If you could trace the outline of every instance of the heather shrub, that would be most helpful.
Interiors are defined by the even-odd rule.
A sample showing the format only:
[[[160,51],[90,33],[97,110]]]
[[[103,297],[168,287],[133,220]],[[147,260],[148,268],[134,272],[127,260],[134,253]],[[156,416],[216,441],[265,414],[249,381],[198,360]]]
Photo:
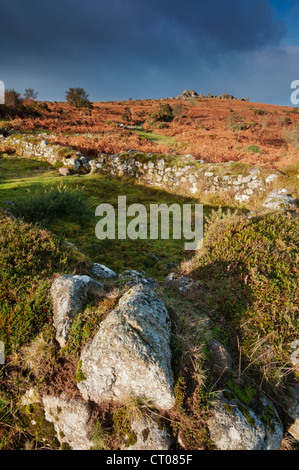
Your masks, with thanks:
[[[27,197],[15,201],[14,213],[28,222],[35,223],[39,223],[48,228],[54,220],[65,216],[81,224],[87,223],[91,220],[93,213],[91,206],[84,197],[80,190],[70,189],[64,186],[60,186],[41,192],[30,193]]]
[[[7,355],[12,347],[16,348],[27,343],[42,331],[43,327],[50,324],[52,316],[52,308],[48,293],[52,281],[56,273],[88,272],[89,263],[81,254],[70,248],[66,247],[61,240],[46,230],[31,225],[19,220],[14,220],[0,213],[0,340],[4,342]]]

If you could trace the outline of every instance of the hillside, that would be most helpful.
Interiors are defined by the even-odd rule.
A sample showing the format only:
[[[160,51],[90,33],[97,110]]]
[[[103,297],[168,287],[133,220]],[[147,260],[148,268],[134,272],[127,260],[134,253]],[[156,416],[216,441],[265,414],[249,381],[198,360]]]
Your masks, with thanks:
[[[189,99],[140,100],[123,102],[94,103],[91,109],[76,109],[65,103],[29,102],[20,113],[3,109],[0,127],[0,335],[5,351],[5,361],[0,367],[0,449],[63,449],[200,451],[223,450],[297,450],[299,445],[298,364],[298,260],[298,197],[299,114],[296,109],[231,99],[193,97]],[[168,237],[149,237],[149,216],[152,205],[175,205],[179,213],[189,204],[194,224],[196,204],[203,204],[204,241],[196,249],[187,250],[183,237],[174,237],[175,227],[171,225]],[[99,239],[94,231],[100,218],[95,209],[102,203],[117,208],[120,196],[126,196],[127,206],[145,207],[147,218],[133,227],[144,236],[119,237],[120,225],[113,238]],[[120,212],[116,212],[116,223],[122,220]],[[132,212],[125,223],[134,221]],[[168,222],[175,223],[174,212]]]
[[[33,113],[1,124],[18,130],[25,130],[30,132],[47,132],[55,134],[55,142],[74,146],[84,154],[93,155],[102,152],[110,154],[135,149],[145,152],[191,154],[196,158],[211,162],[227,162],[233,160],[238,162],[271,166],[278,168],[298,162],[298,117],[297,108],[214,98],[195,98],[187,100],[173,99],[94,103],[92,109],[85,110],[77,110],[65,103],[34,103],[33,110],[37,115]],[[171,122],[155,121],[151,115],[159,110],[160,105],[169,104],[173,110],[174,118]]]

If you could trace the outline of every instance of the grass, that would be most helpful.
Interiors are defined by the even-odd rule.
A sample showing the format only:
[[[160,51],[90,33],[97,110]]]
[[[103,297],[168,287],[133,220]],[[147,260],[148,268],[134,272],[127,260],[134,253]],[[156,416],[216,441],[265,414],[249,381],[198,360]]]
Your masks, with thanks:
[[[186,272],[197,280],[204,283],[205,288],[196,302],[199,308],[205,309],[216,325],[222,325],[222,330],[228,333],[221,339],[227,338],[226,346],[239,360],[240,350],[242,354],[242,363],[248,372],[252,366],[263,377],[263,381],[280,384],[284,374],[291,371],[289,360],[289,344],[298,337],[299,328],[297,287],[299,266],[298,236],[299,228],[298,218],[290,213],[281,212],[258,217],[250,221],[244,216],[233,214],[225,216],[215,213],[206,229],[203,249],[186,267]]]
[[[47,165],[36,161],[4,154],[0,160],[1,171],[0,188],[0,207],[16,213],[18,208],[24,208],[24,216],[30,205],[36,208],[29,214],[34,221],[41,220],[44,213],[50,210],[46,197],[51,197],[53,191],[59,196],[59,187],[63,187],[65,195],[76,195],[77,204],[73,208],[64,204],[64,213],[55,206],[47,225],[56,235],[73,243],[77,248],[96,262],[107,265],[118,273],[128,269],[143,269],[151,276],[161,279],[165,277],[164,265],[169,262],[178,264],[186,258],[190,258],[191,253],[184,250],[184,240],[138,240],[98,240],[95,235],[95,227],[100,218],[93,216],[96,207],[103,202],[111,204],[117,209],[118,195],[127,195],[127,207],[136,202],[144,204],[148,211],[150,204],[173,203],[183,204],[199,202],[189,198],[171,195],[167,192],[139,185],[133,180],[100,175],[86,175],[62,177],[58,172]],[[81,225],[78,216],[79,209],[83,218],[85,211],[88,215]],[[6,200],[15,203],[16,207],[5,204]],[[38,218],[39,204],[44,207]],[[209,214],[211,209],[206,205],[205,214]],[[81,211],[80,200],[84,206],[84,212]],[[66,218],[65,211],[69,212]],[[93,215],[89,210],[91,206]]]
[[[127,269],[145,270],[150,276],[162,281],[167,275],[163,268],[169,261],[181,266],[181,272],[194,278],[197,286],[185,296],[160,286],[160,294],[172,317],[172,348],[177,402],[172,414],[168,415],[174,435],[179,432],[186,449],[212,447],[204,422],[209,413],[211,401],[214,397],[212,384],[205,368],[207,359],[206,344],[213,328],[214,334],[230,352],[239,375],[246,377],[242,384],[239,376],[228,382],[228,386],[247,403],[255,397],[256,383],[265,389],[270,385],[280,386],[289,372],[289,344],[298,337],[299,330],[297,288],[298,272],[298,217],[284,212],[260,216],[250,220],[238,212],[225,211],[212,213],[212,207],[205,206],[206,225],[203,248],[196,253],[184,252],[184,240],[98,240],[95,235],[96,218],[93,212],[98,204],[105,202],[116,207],[118,195],[127,195],[127,205],[138,202],[149,208],[152,203],[180,204],[193,203],[199,201],[139,185],[135,180],[94,174],[63,177],[47,164],[3,154],[0,158],[0,207],[16,211],[18,202],[25,199],[24,208],[35,207],[31,217],[43,206],[42,214],[48,210],[53,194],[59,195],[45,229],[41,225],[43,217],[35,218],[36,226],[19,218],[15,220],[0,212],[0,340],[4,341],[7,354],[16,361],[16,351],[23,351],[22,363],[6,381],[11,388],[14,402],[22,387],[22,381],[44,383],[47,372],[51,372],[65,361],[76,359],[76,370],[60,379],[66,388],[64,378],[74,382],[82,379],[80,365],[77,360],[81,349],[91,338],[100,322],[114,307],[117,297],[89,303],[84,311],[77,315],[71,330],[68,344],[59,357],[52,347],[52,310],[49,298],[49,288],[54,277],[61,273],[89,273],[90,260],[104,264],[119,273]],[[0,435],[0,448],[15,447],[23,432],[17,409],[9,396],[0,395],[0,421],[6,423],[6,432]],[[136,417],[151,411],[151,405],[133,396],[114,416],[113,430],[121,437],[129,434],[133,444],[135,437],[130,430],[130,416]],[[108,437],[104,428],[99,427],[94,430],[97,435],[97,448],[106,448]],[[88,217],[81,223],[77,213],[83,208]],[[65,239],[75,244],[79,250],[75,250],[64,243]],[[12,201],[16,206],[6,205],[5,201]],[[63,204],[58,204],[61,195]]]
[[[161,134],[157,134],[152,132],[141,131],[137,131],[138,136],[142,138],[146,139],[152,142],[154,142],[158,144],[169,145],[173,144],[175,141],[175,139],[173,137],[167,136]]]
[[[248,147],[247,146],[247,151],[250,152],[257,153],[261,155],[262,154],[262,150],[257,146],[256,145],[252,145]]]

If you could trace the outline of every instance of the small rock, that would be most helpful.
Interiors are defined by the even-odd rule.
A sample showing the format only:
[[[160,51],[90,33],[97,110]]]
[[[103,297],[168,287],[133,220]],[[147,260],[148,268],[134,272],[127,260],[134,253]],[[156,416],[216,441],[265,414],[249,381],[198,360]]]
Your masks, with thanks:
[[[58,168],[60,169],[58,170],[61,175],[64,176],[69,176],[71,173],[69,169],[65,167],[60,167],[62,168]]]
[[[178,289],[180,292],[185,293],[195,285],[194,281],[186,276],[181,276],[178,274],[173,272],[168,275],[164,281],[164,285],[167,287]]]
[[[75,157],[71,158],[67,161],[68,168],[74,169],[75,170],[79,170],[81,167],[80,161],[75,158]]]
[[[250,170],[250,174],[253,175],[257,176],[258,175],[261,173],[261,170],[257,168],[253,168]]]
[[[211,366],[216,377],[218,379],[227,373],[231,371],[232,367],[232,360],[230,355],[224,346],[216,339],[212,339],[208,344],[208,348],[210,352],[211,356]]]
[[[266,177],[265,181],[266,183],[270,183],[274,181],[274,180],[278,178],[278,175],[276,174],[272,174],[270,175],[267,177]]]
[[[268,196],[262,206],[262,207],[273,210],[290,209],[294,207],[295,200],[290,196],[286,193],[286,190],[282,189],[278,190],[273,190]]]
[[[225,398],[226,393],[231,394],[230,390],[218,393],[218,402],[214,408],[212,415],[207,424],[210,434],[212,440],[219,450],[279,450],[283,436],[283,426],[275,409],[270,401],[266,399],[260,399],[260,410],[258,414],[242,403],[236,397]]]
[[[61,397],[49,396],[43,396],[43,402],[45,413],[45,418],[54,425],[57,437],[61,444],[67,444],[74,450],[89,450],[93,448],[94,444],[90,437],[92,430],[92,422],[91,418],[92,414],[89,404],[81,399],[72,399],[66,396],[66,394],[62,394]]]
[[[91,273],[96,277],[99,279],[112,279],[117,278],[117,274],[112,270],[101,264],[97,263],[93,263],[93,265],[91,269]]]
[[[136,438],[136,442],[132,445],[127,448],[130,450],[139,450],[137,451],[146,450],[170,450],[171,440],[166,429],[162,427],[157,421],[149,417],[145,417],[142,419],[136,419],[131,425],[131,431],[135,433]]]
[[[103,287],[101,283],[92,279],[88,276],[70,275],[65,275],[57,278],[52,284],[50,291],[52,299],[54,315],[54,325],[56,329],[56,339],[59,343],[61,347],[65,347],[74,317],[85,308],[88,294],[103,295]]]
[[[176,268],[178,266],[175,263],[171,262],[167,263],[166,263],[163,269],[164,271],[168,271],[168,270]]]
[[[153,288],[159,287],[157,281],[152,278],[148,278],[146,273],[144,271],[128,270],[127,270],[125,271],[119,275],[119,279],[122,284],[124,284],[129,287],[132,287],[139,284]]]
[[[285,405],[284,408],[291,421],[291,422],[287,429],[288,433],[292,435],[299,442],[299,390],[293,388],[289,389],[289,394],[284,397],[285,401]]]

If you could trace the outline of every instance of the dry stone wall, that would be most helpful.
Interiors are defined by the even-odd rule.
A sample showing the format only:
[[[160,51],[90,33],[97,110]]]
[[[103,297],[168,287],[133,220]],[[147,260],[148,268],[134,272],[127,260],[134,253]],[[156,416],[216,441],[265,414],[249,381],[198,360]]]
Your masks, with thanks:
[[[51,137],[43,135],[35,136],[24,135],[20,134],[11,136],[1,141],[5,147],[13,150],[19,155],[40,160],[47,161],[60,169],[61,174],[64,174],[62,168],[77,172],[94,172],[105,173],[117,176],[125,175],[136,179],[145,184],[156,186],[171,191],[179,192],[187,196],[195,196],[204,192],[213,194],[218,193],[230,192],[237,202],[246,203],[253,196],[272,189],[273,183],[281,176],[279,172],[263,168],[253,168],[247,165],[231,162],[219,164],[206,163],[202,160],[197,160],[191,155],[180,156],[164,154],[142,153],[131,149],[127,153],[110,155],[102,154],[92,158],[88,158],[72,148],[65,147],[49,142]]]

